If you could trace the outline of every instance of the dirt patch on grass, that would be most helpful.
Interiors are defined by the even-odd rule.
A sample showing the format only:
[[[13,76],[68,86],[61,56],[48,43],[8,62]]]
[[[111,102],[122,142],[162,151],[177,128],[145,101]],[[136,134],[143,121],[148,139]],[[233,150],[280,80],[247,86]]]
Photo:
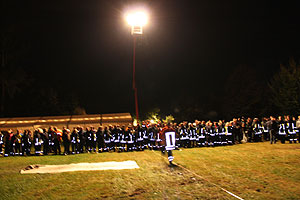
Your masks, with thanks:
[[[133,197],[144,193],[147,191],[141,188],[137,188],[134,192],[128,195],[129,197]]]

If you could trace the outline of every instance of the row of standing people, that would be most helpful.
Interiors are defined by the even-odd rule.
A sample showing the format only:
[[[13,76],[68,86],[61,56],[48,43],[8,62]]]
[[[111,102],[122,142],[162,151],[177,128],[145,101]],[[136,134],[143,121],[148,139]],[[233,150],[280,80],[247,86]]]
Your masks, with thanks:
[[[93,127],[88,128],[76,127],[72,131],[66,128],[61,130],[51,126],[48,130],[39,128],[32,132],[29,130],[24,130],[23,132],[19,130],[14,134],[11,130],[0,133],[0,150],[2,154],[4,148],[4,156],[15,155],[31,155],[32,146],[34,149],[34,155],[48,155],[49,153],[58,154],[62,153],[61,146],[63,146],[64,154],[75,154],[89,152],[99,152],[116,151],[120,152],[125,151],[132,151],[136,150],[141,151],[145,149],[152,149],[154,150],[162,148],[160,144],[161,140],[159,134],[162,129],[163,125],[155,124],[144,124],[135,127],[129,126],[128,127],[122,126],[97,127],[97,129]],[[224,132],[220,133],[208,132],[208,129],[204,129],[200,132],[191,124],[187,127],[185,126],[179,127],[174,123],[176,131],[176,148],[183,147],[192,147],[210,145],[210,144],[217,145],[233,144],[231,129],[226,127],[226,133]]]
[[[246,119],[244,118],[236,120],[239,128],[243,136],[243,140],[246,142],[255,142],[264,140],[265,141],[269,141],[272,143],[276,143],[279,139],[284,144],[287,140],[290,143],[296,143],[300,141],[300,133],[299,135],[300,127],[300,115],[296,121],[295,117],[286,116],[282,117],[282,116],[275,117],[273,116],[263,118],[261,121],[257,118],[252,119],[250,118]]]
[[[0,153],[5,156],[14,155],[30,155],[34,146],[34,155],[62,154],[61,146],[64,146],[64,154],[75,154],[87,152],[92,152],[119,151],[117,152],[150,149],[158,149],[161,147],[159,133],[164,125],[159,124],[151,124],[147,123],[133,127],[117,126],[100,127],[96,128],[92,127],[87,128],[77,127],[72,130],[65,128],[61,130],[55,127],[43,128],[39,128],[32,132],[29,130],[22,131],[18,130],[14,134],[11,130],[0,132]],[[219,122],[201,121],[197,120],[193,123],[184,122],[177,125],[176,122],[173,126],[176,133],[176,148],[188,148],[210,146],[231,145],[243,142],[259,142],[265,140],[270,140],[272,144],[279,140],[283,143],[288,139],[290,143],[299,141],[300,116],[297,121],[288,116],[275,118],[271,116],[270,118],[264,118],[261,122],[256,118],[246,118],[234,119],[228,123],[221,120]]]
[[[71,131],[65,127],[61,130],[54,127],[49,127],[49,129],[43,128],[45,129],[39,128],[32,132],[29,130],[22,131],[18,130],[14,134],[12,130],[0,132],[0,153],[5,156],[14,155],[31,155],[32,147],[34,148],[34,155],[48,155],[49,153],[58,154],[62,153],[61,146],[63,146],[65,156],[66,154],[75,154],[89,152],[98,152],[98,153],[110,151],[116,151],[120,152],[124,151],[143,150],[146,148],[153,149],[160,149],[160,142],[159,135],[160,127],[156,126],[147,127],[143,125],[143,126],[132,127],[118,126],[100,127],[96,128],[92,127],[87,128],[77,127]]]

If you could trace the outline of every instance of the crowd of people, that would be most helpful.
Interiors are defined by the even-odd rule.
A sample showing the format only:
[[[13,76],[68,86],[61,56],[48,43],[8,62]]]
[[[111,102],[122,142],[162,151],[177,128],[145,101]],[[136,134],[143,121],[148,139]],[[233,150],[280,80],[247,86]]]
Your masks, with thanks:
[[[18,156],[60,154],[68,155],[73,154],[96,152],[95,153],[109,152],[142,151],[146,149],[157,150],[161,150],[163,146],[160,134],[166,124],[160,123],[152,123],[146,121],[136,126],[129,125],[125,127],[116,125],[94,127],[75,127],[71,130],[65,127],[61,130],[55,127],[43,128],[38,128],[33,131],[29,130],[18,130],[14,133],[12,130],[0,131],[0,153],[5,156]],[[229,122],[222,120],[216,122],[208,121],[196,121],[192,123],[184,122],[178,124],[174,123],[170,125],[175,130],[176,136],[176,140],[175,145],[176,149],[183,148],[208,147],[231,145],[246,142],[257,142],[268,141],[272,144],[278,141],[292,143],[296,143],[300,141],[300,115],[296,121],[295,117],[285,116],[276,118],[272,116],[269,118],[264,118],[260,120],[257,118],[235,118]],[[63,153],[61,147],[63,145]]]

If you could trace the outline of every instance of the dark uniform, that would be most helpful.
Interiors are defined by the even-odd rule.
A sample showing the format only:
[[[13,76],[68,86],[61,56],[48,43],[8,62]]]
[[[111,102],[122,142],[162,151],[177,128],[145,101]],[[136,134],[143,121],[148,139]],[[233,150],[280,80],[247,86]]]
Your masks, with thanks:
[[[108,128],[110,136],[110,150],[114,150],[115,152],[115,143],[114,139],[115,141],[113,130],[113,126],[109,126],[109,130]]]
[[[111,137],[109,129],[106,127],[104,129],[103,136],[105,145],[104,150],[105,151],[110,151],[111,147],[111,141],[112,137]]]
[[[258,120],[259,119],[254,119],[253,124],[254,140],[254,142],[262,142],[262,129],[261,125]]]
[[[55,128],[54,129],[54,133],[53,131],[54,135],[53,141],[54,143],[54,153],[55,155],[59,154],[60,156],[61,152],[61,147],[60,143],[61,143],[62,132],[59,130]]]
[[[96,133],[98,147],[98,151],[99,153],[103,152],[103,151],[105,147],[104,139],[103,134],[102,127],[99,127]]]
[[[96,146],[97,140],[97,136],[96,131],[93,126],[90,131],[91,139],[91,150],[89,151],[92,151],[96,152],[96,150],[97,144]]]
[[[196,128],[192,125],[194,124],[190,124],[189,127],[188,131],[189,135],[188,133],[189,141],[189,147],[192,148],[197,146],[196,143],[197,135]]]
[[[269,132],[269,124],[268,126],[269,122],[265,117],[262,122],[263,137],[264,140],[267,141],[270,139]]]
[[[253,123],[251,119],[252,118],[248,118],[246,123],[245,128],[247,135],[247,141],[249,142],[253,142],[254,140],[254,134],[253,127]]]
[[[40,132],[43,144],[43,153],[44,155],[48,155],[49,151],[50,153],[49,144],[49,137],[48,133],[49,134],[46,129],[42,129],[44,130]]]
[[[35,151],[35,155],[41,155],[42,140],[41,137],[40,133],[38,129],[37,128],[34,132],[33,140],[34,144]]]
[[[90,146],[90,139],[91,141],[90,137],[90,133],[88,128],[86,128],[84,132],[83,132],[85,140],[84,144],[85,148],[85,152],[89,152]]]
[[[180,141],[180,147],[184,147],[184,148],[188,147],[188,143],[187,140],[189,139],[188,136],[188,131],[186,127],[182,124],[181,124],[179,129]]]
[[[155,131],[155,127],[152,125],[151,125],[148,130],[149,140],[149,147],[150,149],[154,149],[155,148],[155,144],[156,138],[155,138],[157,133]]]
[[[85,135],[86,139],[86,148],[88,152],[91,152],[92,150],[92,130],[87,128],[86,129]]]
[[[242,139],[241,127],[240,123],[235,118],[233,121],[232,127],[233,125],[233,131],[232,129],[233,133],[232,131],[234,137],[234,141],[233,142],[241,143],[241,142],[243,138]]]
[[[229,123],[225,125],[225,132],[227,144],[232,145],[234,144],[234,139],[232,131],[233,131],[232,125],[233,124]]]
[[[48,130],[48,134],[49,144],[49,152],[48,153],[54,152],[54,131],[52,127],[51,126]]]
[[[156,148],[157,150],[162,148],[161,143],[162,139],[161,141],[160,134],[160,130],[161,130],[159,126],[156,126]]]
[[[113,142],[113,147],[112,147],[114,151],[118,151],[120,146],[120,135],[121,137],[119,129],[117,126],[114,126],[112,130],[111,135],[113,139],[114,143]]]
[[[203,147],[205,146],[207,141],[206,140],[206,132],[205,125],[202,124],[199,128],[199,133],[198,137],[199,139],[198,145]]]
[[[78,145],[79,136],[78,138],[78,132],[76,128],[74,128],[70,136],[71,142],[71,143],[72,154],[77,154],[75,153],[79,152]]]
[[[278,124],[279,125],[278,138],[281,142],[281,143],[285,143],[286,137],[286,123],[281,119],[283,118],[279,117]]]
[[[220,145],[225,145],[227,144],[225,132],[225,129],[222,123],[223,122],[219,122],[218,127],[219,142]]]
[[[221,144],[220,137],[221,131],[220,133],[221,129],[219,129],[219,126],[215,121],[213,126],[215,131],[215,139],[214,144],[216,145],[220,145]]]
[[[144,124],[142,124],[142,128],[140,129],[142,129],[143,141],[142,148],[145,149],[149,147],[149,143],[148,145],[149,141],[149,136],[147,126]]]
[[[207,140],[209,146],[214,146],[215,144],[215,131],[213,125],[212,127],[212,123],[208,123],[206,126]]]
[[[121,151],[125,151],[126,147],[126,142],[127,144],[125,134],[125,126],[123,126],[120,130],[120,149]]]
[[[0,154],[1,154],[5,153],[3,152],[4,140],[4,136],[2,132],[0,130]]]
[[[288,136],[289,142],[290,143],[294,142],[295,143],[297,142],[296,127],[296,122],[291,119],[290,120],[288,116],[288,120],[286,124],[286,128]]]
[[[71,140],[70,142],[71,139],[70,134],[70,130],[65,128],[63,128],[62,137],[64,148],[64,155],[66,155],[70,154],[70,144]]]
[[[78,143],[78,148],[77,146],[78,150],[77,151],[81,152],[79,153],[84,153],[84,149],[86,141],[85,134],[83,131],[83,128],[81,127],[79,127],[77,128],[78,132],[78,137],[79,137],[78,141],[77,145]]]
[[[278,125],[279,127],[278,123],[274,117],[271,117],[270,123],[268,124],[270,124],[269,128],[270,132],[270,144],[274,143],[275,145],[276,141],[276,140],[278,136]]]
[[[126,131],[125,134],[125,138],[127,145],[127,151],[133,151],[135,148],[134,144],[135,140],[135,136],[134,129],[133,130],[130,126]]]
[[[25,130],[23,135],[22,138],[22,151],[23,155],[30,155],[30,150],[31,152],[30,146],[31,148],[31,142],[29,134],[29,132]]]
[[[6,132],[5,131],[4,141],[5,145],[5,149],[4,156],[6,157],[10,155],[13,155],[13,153],[11,149],[11,145],[13,134],[11,130],[10,130]]]
[[[143,150],[143,134],[144,136],[142,128],[138,125],[136,128],[135,137],[136,141],[135,142],[136,146],[135,144],[137,150],[141,150],[139,151]]]

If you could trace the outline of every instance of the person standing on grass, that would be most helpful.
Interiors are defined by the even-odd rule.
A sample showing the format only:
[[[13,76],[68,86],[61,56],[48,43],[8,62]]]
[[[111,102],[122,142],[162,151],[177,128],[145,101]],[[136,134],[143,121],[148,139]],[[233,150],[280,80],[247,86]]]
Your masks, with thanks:
[[[49,149],[48,153],[54,152],[54,130],[52,126],[50,126],[48,130],[48,137],[49,145]]]
[[[153,150],[155,147],[155,139],[156,141],[155,135],[156,137],[155,132],[155,128],[153,124],[151,124],[148,130],[149,136],[149,149]]]
[[[189,123],[189,130],[188,128],[189,134],[188,133],[189,137],[189,147],[192,148],[196,147],[196,140],[197,136],[196,129],[192,123]]]
[[[62,134],[61,130],[57,129],[57,127],[54,127],[54,141],[53,139],[54,143],[54,153],[55,155],[59,154],[60,156],[61,152],[61,147],[60,145]]]
[[[126,133],[125,129],[125,126],[123,125],[120,129],[120,151],[124,152],[125,150],[126,144],[125,131]]]
[[[64,147],[64,155],[69,155],[70,153],[70,130],[65,127],[63,127],[62,136],[63,143]]]
[[[112,135],[111,137],[110,132],[107,126],[105,126],[103,133],[104,142],[105,144],[104,151],[105,151],[109,152],[111,148],[111,141]]]
[[[270,120],[265,117],[266,118],[263,118],[262,122],[263,134],[263,138],[265,141],[269,140],[269,124],[271,120]]]
[[[49,136],[47,131],[44,127],[44,129],[42,129],[41,134],[41,138],[43,142],[43,153],[44,155],[48,155],[49,151]]]
[[[133,151],[134,149],[134,144],[135,138],[134,129],[130,126],[129,126],[126,131],[125,134],[125,138],[127,145],[127,150],[126,148],[127,153],[129,151]]]
[[[4,136],[2,132],[0,130],[0,154],[1,154],[5,153],[3,152],[4,140]]]
[[[87,152],[91,152],[92,150],[92,128],[90,128],[86,127],[86,137],[87,147],[86,145]]]
[[[208,146],[214,147],[215,143],[215,136],[216,136],[215,132],[215,128],[213,127],[213,123],[210,121],[208,121],[206,125],[206,131],[208,139],[207,142],[208,142]]]
[[[11,143],[12,143],[13,133],[11,129],[9,129],[5,134],[4,140],[5,144],[5,150],[4,157],[8,157],[9,155],[13,155],[13,151]]]
[[[149,148],[149,144],[148,146],[149,140],[149,134],[147,125],[146,125],[144,121],[142,124],[141,130],[142,128],[143,140],[142,149],[144,149]]]
[[[102,153],[104,149],[105,145],[103,135],[102,126],[101,126],[99,127],[98,128],[98,129],[96,133],[98,148],[98,153]]]
[[[24,133],[21,140],[22,140],[22,152],[24,156],[26,155],[30,155],[30,149],[31,143],[29,134],[29,130],[24,130]]]
[[[15,135],[14,141],[15,147],[15,155],[23,155],[22,152],[22,146],[21,142],[22,136],[23,135],[20,130],[17,130],[16,134]]]
[[[254,142],[261,142],[262,140],[262,128],[260,123],[259,122],[258,118],[254,118],[252,125],[253,129],[253,136]]]
[[[282,118],[280,115],[278,118],[277,124],[279,125],[278,139],[281,140],[281,143],[284,144],[286,139],[286,123]]]
[[[187,137],[188,133],[186,128],[182,122],[179,126],[180,126],[178,130],[179,130],[180,140],[180,147],[185,148],[187,147],[186,144]]]
[[[171,166],[172,165],[174,164],[172,163],[174,159],[172,152],[172,150],[175,150],[176,136],[175,130],[171,125],[169,122],[165,127],[161,130],[160,135],[162,149],[161,150],[164,155],[166,150],[168,155],[168,160]]]
[[[96,146],[97,139],[97,135],[96,134],[97,130],[93,127],[92,126],[90,130],[91,136],[91,153],[93,150],[95,154],[96,153],[96,149],[97,145]]]
[[[83,127],[79,126],[77,127],[78,133],[78,141],[77,139],[78,143],[77,143],[78,145],[77,146],[78,150],[76,150],[80,153],[84,153],[85,140],[85,136],[83,131]]]
[[[296,122],[296,129],[298,142],[300,143],[300,116],[298,116],[298,118]]]
[[[233,145],[233,141],[234,141],[232,133],[232,122],[227,122],[225,125],[225,131],[226,139],[226,143],[230,145]]]
[[[114,146],[112,147],[114,151],[117,151],[118,152],[120,148],[119,149],[120,142],[120,138],[121,134],[120,136],[119,126],[118,128],[115,124],[112,129],[112,130],[111,134],[114,139]]]
[[[135,131],[136,142],[135,140],[136,143],[136,146],[137,150],[141,151],[144,150],[143,147],[143,139],[144,141],[143,136],[143,132],[142,127],[138,124],[136,128],[135,129],[136,133]]]
[[[78,130],[74,127],[72,132],[70,136],[71,145],[72,153],[73,155],[77,153],[78,151],[79,153],[78,144],[77,146],[78,136]]]
[[[270,144],[274,143],[274,144],[276,143],[278,128],[278,123],[275,117],[271,116],[270,115],[270,120],[271,120],[269,124],[270,124],[269,131],[270,129]]]
[[[201,125],[199,127],[199,144],[197,145],[204,147],[206,144],[206,132],[205,125],[205,121],[202,121]]]
[[[39,129],[37,129],[34,131],[33,142],[34,140],[35,155],[39,156],[40,154],[41,156],[41,147],[42,145],[41,140],[42,142],[40,134]]]
[[[290,118],[289,114],[287,117],[286,126],[287,133],[289,141],[289,143],[295,142],[294,143],[298,142],[297,141],[296,130],[296,121]]]

